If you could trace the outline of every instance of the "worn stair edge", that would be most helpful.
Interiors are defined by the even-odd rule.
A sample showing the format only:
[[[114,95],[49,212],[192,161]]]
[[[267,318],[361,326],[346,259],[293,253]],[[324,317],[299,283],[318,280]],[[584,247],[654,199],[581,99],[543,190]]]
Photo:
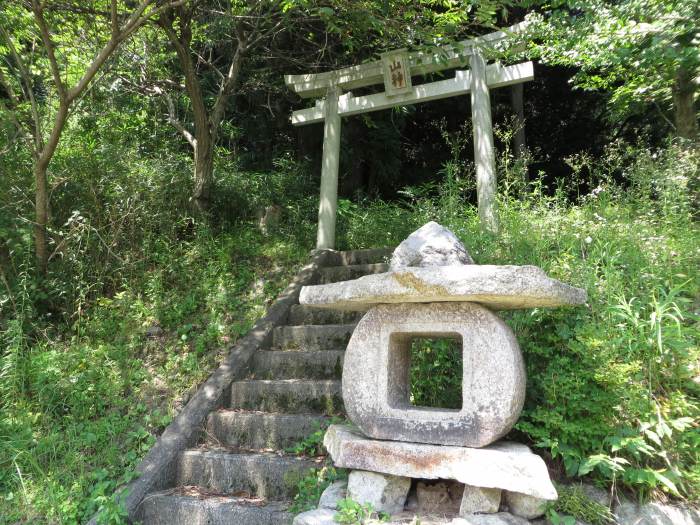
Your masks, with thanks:
[[[345,311],[339,311],[328,309],[314,307],[306,305],[293,305],[290,310],[287,325],[306,325],[345,324],[357,324],[364,314],[363,312]]]
[[[318,350],[345,349],[350,338],[355,328],[355,324],[344,324],[340,325],[314,325],[280,326],[274,328],[272,346],[285,349]]]
[[[254,357],[251,378],[260,379],[341,379],[343,361],[345,352],[340,350],[312,351],[305,351],[269,350],[256,353]]]
[[[262,502],[258,503],[241,498],[216,496],[204,497],[180,495],[168,491],[164,493],[149,494],[144,500],[139,509],[138,521],[155,525],[288,525],[292,523],[294,517],[288,510],[289,505],[284,502]]]
[[[229,409],[255,410],[267,412],[314,413],[329,415],[340,414],[343,410],[341,380],[312,380],[293,379],[289,380],[245,380],[233,382],[231,386],[231,396]]]
[[[316,281],[320,268],[337,264],[337,252],[330,250],[313,251],[311,261],[300,270],[287,287],[271,305],[264,316],[258,320],[251,330],[232,347],[222,363],[199,388],[181,411],[160,436],[136,469],[139,477],[124,487],[117,498],[131,519],[135,515],[140,503],[147,494],[172,487],[175,478],[178,456],[184,450],[195,445],[199,439],[209,413],[226,403],[232,382],[245,376],[248,372],[251,359],[256,351],[270,345],[274,328],[285,323],[292,305],[297,304],[301,287]],[[88,521],[89,525],[97,525],[97,513]]]
[[[312,469],[319,466],[318,460],[293,456],[281,456],[275,453],[234,453],[223,450],[193,449],[183,451],[178,462],[177,483],[182,486],[192,485],[205,490],[223,494],[233,494],[245,492],[267,500],[282,500],[294,497],[298,482]]]
[[[359,277],[367,275],[387,272],[389,268],[388,263],[375,263],[373,264],[368,264],[350,265],[327,267],[321,269],[319,275],[319,284],[327,284],[340,281],[353,280]]]
[[[230,410],[220,410],[210,413],[207,422],[207,441],[233,448],[238,447],[252,449],[286,449],[300,442],[314,432],[326,426],[330,418],[317,414],[297,414],[246,412]]]

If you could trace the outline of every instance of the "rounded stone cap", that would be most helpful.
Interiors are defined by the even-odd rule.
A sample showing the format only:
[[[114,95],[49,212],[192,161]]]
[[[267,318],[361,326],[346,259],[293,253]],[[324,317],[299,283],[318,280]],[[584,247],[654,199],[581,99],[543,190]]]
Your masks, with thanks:
[[[408,267],[384,273],[364,276],[354,280],[302,287],[299,302],[303,304],[332,309],[365,311],[378,304],[399,303],[475,302],[495,309],[516,309],[540,307],[550,307],[585,304],[587,297],[586,291],[549,278],[544,271],[535,266],[467,265]]]

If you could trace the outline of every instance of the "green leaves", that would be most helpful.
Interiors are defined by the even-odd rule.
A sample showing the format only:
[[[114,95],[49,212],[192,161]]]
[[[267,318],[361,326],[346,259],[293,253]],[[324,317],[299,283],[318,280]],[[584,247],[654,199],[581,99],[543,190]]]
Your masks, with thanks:
[[[579,71],[572,77],[576,86],[583,89],[597,89],[609,91],[613,118],[637,112],[639,104],[655,103],[668,108],[671,104],[671,95],[678,71],[685,70],[695,77],[700,67],[700,51],[692,42],[698,39],[698,27],[695,22],[700,15],[700,9],[694,0],[625,0],[613,3],[600,0],[575,0],[567,2],[555,2],[546,17],[532,16],[534,38],[531,51],[546,63],[577,67]]]
[[[338,511],[334,517],[334,521],[338,523],[350,525],[362,525],[374,517],[378,522],[389,522],[390,516],[384,512],[375,512],[371,503],[362,504],[351,499],[347,498],[339,501],[337,507]]]

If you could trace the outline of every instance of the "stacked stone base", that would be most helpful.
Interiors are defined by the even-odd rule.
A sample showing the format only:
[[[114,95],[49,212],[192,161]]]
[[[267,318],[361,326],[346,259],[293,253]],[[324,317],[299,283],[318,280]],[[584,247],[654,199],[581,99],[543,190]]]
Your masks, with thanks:
[[[339,500],[346,497],[362,504],[371,504],[373,509],[392,515],[392,523],[409,523],[414,516],[420,516],[420,524],[487,525],[525,525],[528,520],[542,516],[548,501],[558,499],[544,461],[525,445],[501,441],[480,449],[371,439],[350,427],[333,424],[327,431],[324,443],[337,467],[352,469],[347,483],[339,482],[329,487],[322,497],[318,509],[298,516],[294,525],[320,525],[333,522],[334,510]]]

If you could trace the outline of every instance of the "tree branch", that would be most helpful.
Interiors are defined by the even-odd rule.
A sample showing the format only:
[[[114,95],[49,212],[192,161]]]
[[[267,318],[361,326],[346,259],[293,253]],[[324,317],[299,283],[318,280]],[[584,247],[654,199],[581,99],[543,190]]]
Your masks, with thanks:
[[[111,22],[111,38],[117,38],[119,31],[119,27],[117,5],[117,0],[111,0],[111,10],[110,14]]]
[[[240,42],[233,57],[227,74],[219,89],[212,112],[210,120],[210,127],[214,136],[217,134],[219,125],[223,117],[229,97],[238,79],[246,47],[245,43]]]
[[[17,107],[20,102],[11,84],[7,79],[1,67],[0,69],[0,84],[6,92],[9,99],[13,107]],[[4,35],[4,30],[0,29]]]
[[[132,13],[122,28],[117,31],[103,47],[94,59],[78,82],[68,91],[67,96],[69,101],[74,100],[85,88],[92,80],[97,72],[110,57],[122,41],[123,41],[152,17],[156,16],[166,10],[183,4],[186,0],[173,0],[162,5],[148,12],[145,12],[154,0],[143,0]]]
[[[157,89],[165,98],[168,106],[168,122],[180,132],[191,146],[194,148],[196,147],[196,139],[185,127],[176,115],[174,102],[167,92]]]
[[[43,8],[38,0],[32,0],[32,9],[34,13],[34,17],[36,22],[39,27],[42,39],[49,61],[50,68],[60,99],[66,99],[66,91],[65,86],[61,78],[60,71],[55,54],[55,47],[51,38],[46,21],[43,15]]]
[[[3,26],[0,26],[0,34],[5,41],[12,57],[18,69],[25,96],[29,101],[30,105],[33,125],[32,126],[32,133],[34,145],[33,150],[35,156],[39,155],[44,146],[41,121],[37,104],[29,71],[21,57],[17,51],[11,38]],[[17,97],[18,103],[19,106],[19,100]]]

